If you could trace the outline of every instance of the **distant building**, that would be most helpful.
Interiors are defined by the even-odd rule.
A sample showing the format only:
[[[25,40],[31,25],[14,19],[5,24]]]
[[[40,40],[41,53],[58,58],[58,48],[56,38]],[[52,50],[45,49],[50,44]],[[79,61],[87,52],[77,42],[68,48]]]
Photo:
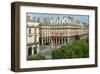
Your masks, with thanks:
[[[88,28],[86,24],[85,22],[86,27],[85,25],[84,27],[84,23],[82,23],[76,20],[72,20],[74,19],[68,16],[64,16],[63,18],[46,18],[42,19],[34,17],[31,16],[33,15],[28,15],[27,24],[27,47],[28,55],[30,55],[39,54],[39,53],[41,49],[39,49],[40,44],[41,45],[52,44],[66,44],[76,39],[80,39],[88,37]],[[76,38],[77,37],[79,38]]]

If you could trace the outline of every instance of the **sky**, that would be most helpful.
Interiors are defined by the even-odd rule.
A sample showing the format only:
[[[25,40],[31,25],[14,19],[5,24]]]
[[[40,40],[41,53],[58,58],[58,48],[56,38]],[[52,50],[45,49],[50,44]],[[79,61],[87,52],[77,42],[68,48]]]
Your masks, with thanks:
[[[42,18],[49,17],[50,18],[54,17],[52,18],[57,18],[59,15],[59,17],[68,16],[73,17],[73,19],[77,20],[83,23],[87,23],[88,25],[89,21],[89,16],[87,15],[80,15],[68,14],[57,14],[45,13],[31,13],[33,17]],[[30,13],[29,12],[29,14],[30,14]]]

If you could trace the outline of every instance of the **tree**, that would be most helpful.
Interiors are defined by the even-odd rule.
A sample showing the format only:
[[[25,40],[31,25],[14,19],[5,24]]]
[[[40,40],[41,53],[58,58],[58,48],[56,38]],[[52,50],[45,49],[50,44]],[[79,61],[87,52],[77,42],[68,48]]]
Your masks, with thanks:
[[[84,58],[89,57],[89,47],[87,42],[85,41],[87,40],[76,40],[78,41],[74,41],[73,43],[66,44],[68,45],[63,45],[59,48],[55,48],[52,53],[52,58],[55,59],[64,59],[68,58],[66,59],[73,58]]]

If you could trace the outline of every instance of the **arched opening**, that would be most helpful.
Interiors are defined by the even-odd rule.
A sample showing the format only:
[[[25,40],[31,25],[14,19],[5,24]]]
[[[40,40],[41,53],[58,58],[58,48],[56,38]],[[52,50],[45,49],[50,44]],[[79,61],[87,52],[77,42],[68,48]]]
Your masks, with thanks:
[[[75,40],[80,40],[80,36],[78,35],[76,35],[75,38]]]
[[[66,43],[68,43],[68,39],[66,37]]]
[[[29,47],[28,50],[28,56],[32,55],[32,47]]]
[[[60,37],[60,44],[62,44],[62,39]]]
[[[42,38],[39,38],[40,45],[42,45]]]
[[[57,38],[57,44],[59,44],[59,38]]]
[[[34,54],[37,54],[37,47],[34,47]]]

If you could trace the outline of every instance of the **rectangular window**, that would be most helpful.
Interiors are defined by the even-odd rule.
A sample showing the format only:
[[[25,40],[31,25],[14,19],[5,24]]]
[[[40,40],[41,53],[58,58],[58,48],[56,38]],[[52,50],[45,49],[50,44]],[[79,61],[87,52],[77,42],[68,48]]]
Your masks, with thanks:
[[[34,42],[37,42],[37,36],[34,36]]]
[[[34,28],[34,32],[36,35],[36,28]]]
[[[29,34],[31,34],[31,28],[29,28]]]

